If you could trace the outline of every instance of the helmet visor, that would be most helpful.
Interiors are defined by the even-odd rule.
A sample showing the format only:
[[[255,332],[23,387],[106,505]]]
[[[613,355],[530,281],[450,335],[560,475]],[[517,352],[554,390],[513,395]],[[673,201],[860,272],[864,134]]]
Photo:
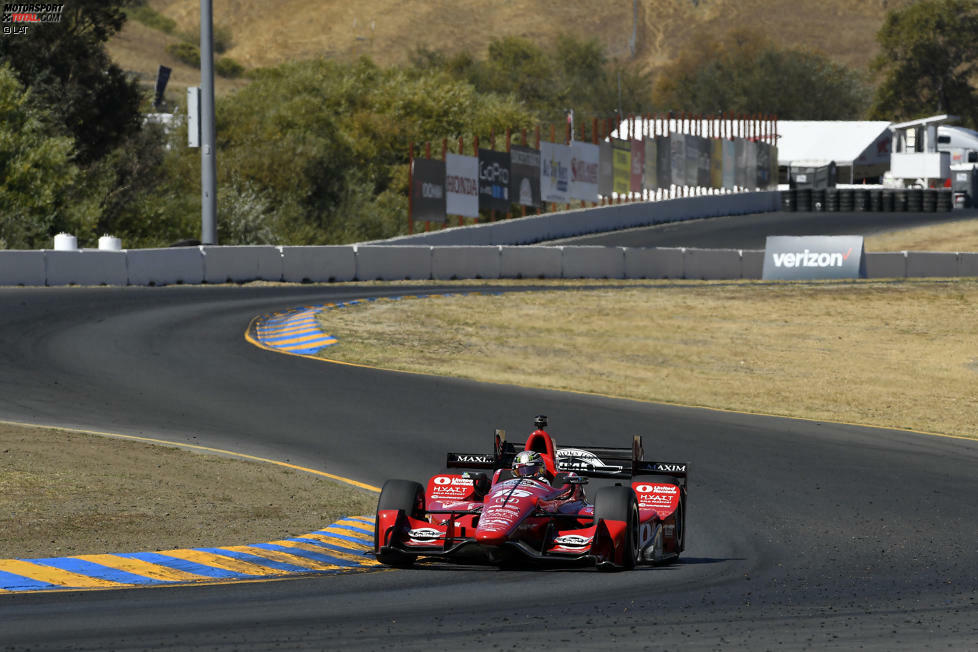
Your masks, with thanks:
[[[514,474],[519,477],[531,477],[537,474],[540,467],[534,464],[523,464],[521,465],[516,465],[514,469]]]

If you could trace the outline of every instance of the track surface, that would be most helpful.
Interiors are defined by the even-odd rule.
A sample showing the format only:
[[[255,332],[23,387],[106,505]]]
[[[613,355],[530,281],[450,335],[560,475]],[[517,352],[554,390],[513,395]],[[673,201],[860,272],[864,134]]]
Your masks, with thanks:
[[[754,249],[764,249],[767,235],[861,235],[866,236],[893,230],[978,218],[978,210],[968,209],[949,213],[815,212],[776,212],[713,218],[630,229],[623,231],[581,236],[555,241],[551,244],[644,247],[676,247]]]
[[[553,434],[563,443],[626,445],[633,433],[644,433],[650,454],[691,463],[688,548],[681,564],[612,575],[579,570],[538,572],[446,567],[223,586],[0,596],[0,647],[42,649],[375,649],[530,648],[603,649],[826,649],[974,649],[978,644],[978,443],[916,434],[657,405],[331,365],[258,350],[241,337],[253,315],[294,305],[405,292],[401,289],[335,287],[273,288],[0,289],[0,418],[152,436],[236,450],[308,466],[379,485],[388,477],[421,478],[438,469],[446,449],[488,450],[493,427],[505,427],[513,439],[528,431],[533,414],[550,414]]]

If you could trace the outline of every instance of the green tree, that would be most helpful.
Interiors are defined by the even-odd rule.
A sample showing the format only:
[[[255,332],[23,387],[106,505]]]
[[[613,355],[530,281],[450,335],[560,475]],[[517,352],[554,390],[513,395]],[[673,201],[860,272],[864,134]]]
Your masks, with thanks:
[[[8,248],[36,248],[51,245],[50,240],[64,220],[64,209],[70,198],[70,190],[79,173],[72,160],[72,140],[64,136],[52,135],[51,124],[54,119],[32,104],[30,94],[19,82],[9,66],[0,66],[0,239]]]
[[[719,39],[705,36],[697,41],[698,47],[687,51],[658,75],[652,97],[660,109],[707,114],[717,114],[725,111],[744,114],[774,114],[782,119],[805,120],[860,119],[868,105],[868,88],[861,75],[817,53],[780,48],[763,36],[752,31],[736,30]]]
[[[0,39],[0,59],[10,65],[23,85],[30,88],[33,101],[53,114],[63,129],[74,138],[77,162],[83,166],[104,156],[139,128],[141,95],[135,80],[128,80],[122,70],[110,60],[104,48],[105,42],[121,28],[125,20],[123,9],[128,0],[76,0],[64,4],[62,22],[34,25],[26,36]]]
[[[889,12],[877,36],[881,49],[872,66],[881,77],[873,108],[873,115],[883,119],[904,120],[944,113],[959,115],[974,127],[978,127],[978,89],[975,84],[978,73],[978,5],[972,0],[926,0]]]

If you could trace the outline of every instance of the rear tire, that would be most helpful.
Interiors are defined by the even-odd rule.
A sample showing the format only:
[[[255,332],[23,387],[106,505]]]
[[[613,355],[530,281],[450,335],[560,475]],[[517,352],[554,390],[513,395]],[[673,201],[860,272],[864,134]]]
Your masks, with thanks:
[[[625,544],[622,556],[622,567],[627,570],[634,568],[639,552],[639,529],[637,500],[634,491],[629,487],[614,486],[601,488],[595,495],[594,510],[595,523],[601,520],[610,520],[623,521],[627,523],[625,534]],[[619,570],[610,564],[597,566],[601,570]]]
[[[385,510],[401,510],[408,516],[421,519],[424,515],[425,503],[424,489],[418,482],[393,479],[386,482],[383,487],[378,501],[377,512]],[[398,567],[410,567],[414,562],[417,556],[398,552],[375,553],[379,563]],[[379,525],[375,523],[375,550],[379,550],[382,543],[380,539]]]

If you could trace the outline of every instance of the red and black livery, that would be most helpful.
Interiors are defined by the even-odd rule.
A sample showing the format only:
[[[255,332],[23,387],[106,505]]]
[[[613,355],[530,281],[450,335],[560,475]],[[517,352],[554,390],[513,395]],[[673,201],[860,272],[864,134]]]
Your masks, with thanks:
[[[492,454],[447,454],[447,472],[430,477],[426,487],[414,481],[388,480],[383,487],[377,507],[374,552],[379,562],[394,566],[408,566],[421,557],[442,558],[454,561],[505,564],[522,561],[546,564],[592,564],[601,570],[631,569],[638,564],[674,563],[685,548],[687,464],[645,461],[641,437],[635,436],[630,449],[587,446],[558,447],[546,430],[546,417],[538,416],[536,427],[522,447],[506,441],[504,431],[496,430]],[[514,477],[510,469],[515,455],[523,449],[541,453],[546,468],[542,479]],[[614,480],[596,490],[592,501],[584,491],[590,477]]]

